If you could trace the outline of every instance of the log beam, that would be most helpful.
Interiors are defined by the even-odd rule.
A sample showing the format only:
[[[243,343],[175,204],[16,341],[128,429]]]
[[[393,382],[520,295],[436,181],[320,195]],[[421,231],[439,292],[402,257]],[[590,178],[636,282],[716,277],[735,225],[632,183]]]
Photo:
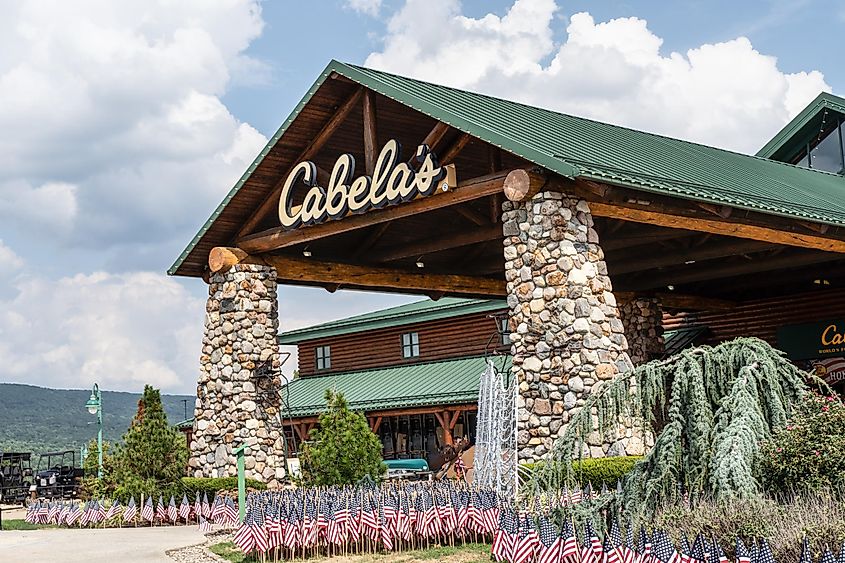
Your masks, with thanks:
[[[216,247],[209,252],[208,266],[211,273],[215,273],[228,271],[232,266],[242,263],[261,263],[240,248]],[[248,260],[254,260],[251,262]]]
[[[500,192],[507,173],[503,171],[460,182],[456,189],[377,210],[360,215],[347,216],[342,219],[292,230],[288,230],[278,227],[239,239],[236,245],[249,253],[261,253],[283,248],[354,230],[467,202]]]
[[[366,175],[372,176],[374,172],[378,149],[376,121],[375,94],[370,90],[366,90],[363,99],[363,133],[365,164]]]
[[[296,284],[316,285],[339,284],[346,287],[389,289],[420,293],[439,292],[454,295],[501,297],[505,295],[505,283],[503,279],[494,279],[461,275],[424,273],[414,272],[399,269],[328,262],[295,257],[274,255],[264,255],[257,258],[276,269],[278,281]]]
[[[503,187],[504,194],[511,202],[521,202],[529,199],[539,192],[546,184],[546,176],[537,172],[521,169],[510,172],[506,178]]]
[[[687,311],[713,311],[730,310],[736,307],[736,303],[729,300],[669,292],[643,293],[620,291],[612,292],[618,301],[630,301],[639,298],[657,298],[665,309],[677,309]]]
[[[308,145],[293,162],[292,166],[306,160],[311,160],[323,147],[357,104],[363,95],[364,87],[358,87],[344,102],[315,136]],[[246,221],[238,232],[238,237],[244,236],[251,232],[272,212],[278,210],[278,202],[282,187],[287,175],[285,174],[273,190],[265,199],[253,215]]]
[[[696,206],[684,205],[665,197],[625,189],[590,181],[578,180],[572,181],[556,179],[543,189],[559,191],[587,200],[593,217],[605,217],[646,224],[677,229],[683,229],[747,239],[789,246],[833,252],[845,253],[845,238],[840,234],[838,238],[830,233],[822,234],[809,230],[800,221],[783,217],[773,218],[764,214],[737,210],[730,213],[720,208],[715,215]]]

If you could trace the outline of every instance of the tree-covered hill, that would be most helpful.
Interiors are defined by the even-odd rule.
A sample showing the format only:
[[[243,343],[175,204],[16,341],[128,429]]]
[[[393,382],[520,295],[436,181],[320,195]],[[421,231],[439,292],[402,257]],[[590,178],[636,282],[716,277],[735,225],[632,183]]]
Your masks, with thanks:
[[[0,451],[30,451],[34,453],[33,464],[40,452],[72,449],[79,451],[80,446],[97,437],[96,417],[87,412],[85,405],[90,395],[90,390],[70,390],[45,388],[27,385],[0,383]],[[137,409],[137,403],[141,393],[103,391],[104,440],[117,443],[127,429]],[[187,400],[188,417],[193,416],[194,397],[183,395],[162,395],[162,402],[170,424],[184,420],[185,408],[182,400]]]

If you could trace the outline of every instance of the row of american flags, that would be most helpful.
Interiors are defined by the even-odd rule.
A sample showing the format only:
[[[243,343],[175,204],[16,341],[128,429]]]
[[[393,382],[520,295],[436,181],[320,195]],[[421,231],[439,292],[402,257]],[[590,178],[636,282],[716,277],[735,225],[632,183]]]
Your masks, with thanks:
[[[86,501],[39,501],[30,505],[24,519],[31,524],[53,525],[73,527],[98,527],[144,525],[179,525],[198,524],[203,531],[211,531],[214,524],[232,528],[238,524],[238,511],[237,502],[230,497],[221,495],[215,497],[213,502],[209,502],[207,493],[201,494],[197,492],[193,502],[189,501],[187,494],[183,494],[179,504],[173,495],[166,504],[163,495],[159,495],[157,502],[153,502],[153,496],[148,496],[137,505],[134,496],[124,505],[118,500],[94,499]]]
[[[526,513],[504,508],[500,513],[499,525],[493,537],[492,556],[496,561],[511,563],[776,563],[770,544],[765,538],[746,542],[736,537],[731,558],[716,540],[699,533],[692,542],[683,534],[676,544],[665,531],[640,528],[636,534],[632,526],[623,530],[615,519],[603,537],[588,519],[580,535],[570,520],[558,528],[549,515],[541,514],[535,518]],[[825,545],[817,563],[845,563],[845,542],[836,555]],[[804,538],[798,563],[814,563],[808,540]]]
[[[426,482],[385,483],[379,486],[313,488],[251,493],[247,499],[245,519],[235,533],[234,542],[245,553],[254,552],[280,559],[304,557],[328,553],[333,554],[359,552],[396,551],[469,541],[489,541],[497,529],[502,502],[494,491],[477,488],[462,482],[450,480]]]

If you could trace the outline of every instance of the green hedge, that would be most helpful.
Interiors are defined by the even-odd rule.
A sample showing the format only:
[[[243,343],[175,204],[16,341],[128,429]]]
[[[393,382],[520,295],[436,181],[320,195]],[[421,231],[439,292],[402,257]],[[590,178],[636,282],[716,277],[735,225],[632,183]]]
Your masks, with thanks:
[[[572,462],[576,479],[583,485],[589,483],[594,488],[601,488],[603,484],[612,487],[625,475],[631,471],[636,463],[641,460],[643,456],[622,456],[618,457],[590,458]],[[544,464],[543,462],[522,464],[520,468],[524,479],[529,478],[534,471]]]
[[[206,492],[211,500],[218,491],[225,490],[237,490],[238,484],[237,477],[205,478],[183,477],[181,480],[181,484],[184,491],[189,497],[194,496],[198,491],[201,495]],[[246,479],[246,485],[247,489],[266,490],[266,484],[252,479]]]

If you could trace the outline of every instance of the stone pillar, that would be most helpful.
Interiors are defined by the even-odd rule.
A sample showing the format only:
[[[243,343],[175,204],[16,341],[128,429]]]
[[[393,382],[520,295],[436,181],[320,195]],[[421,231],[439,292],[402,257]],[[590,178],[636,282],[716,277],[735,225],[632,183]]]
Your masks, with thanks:
[[[639,297],[621,302],[619,306],[619,313],[624,326],[629,349],[629,356],[635,366],[662,357],[664,350],[661,303],[658,298]]]
[[[283,434],[275,422],[279,407],[280,365],[277,337],[278,317],[276,270],[268,266],[238,264],[226,272],[213,275],[210,281],[193,431],[190,447],[189,467],[193,475],[199,477],[219,477],[237,475],[236,458],[231,452],[244,442],[248,444],[245,460],[246,476],[273,485],[283,476]]]
[[[587,202],[567,197],[557,192],[541,192],[525,203],[503,203],[504,252],[513,359],[512,372],[519,382],[517,444],[519,462],[534,461],[550,450],[556,437],[595,386],[631,368],[624,328],[620,319],[603,255]],[[625,455],[625,443],[632,435],[630,429],[622,440],[604,444],[601,437],[590,439],[590,456]]]

